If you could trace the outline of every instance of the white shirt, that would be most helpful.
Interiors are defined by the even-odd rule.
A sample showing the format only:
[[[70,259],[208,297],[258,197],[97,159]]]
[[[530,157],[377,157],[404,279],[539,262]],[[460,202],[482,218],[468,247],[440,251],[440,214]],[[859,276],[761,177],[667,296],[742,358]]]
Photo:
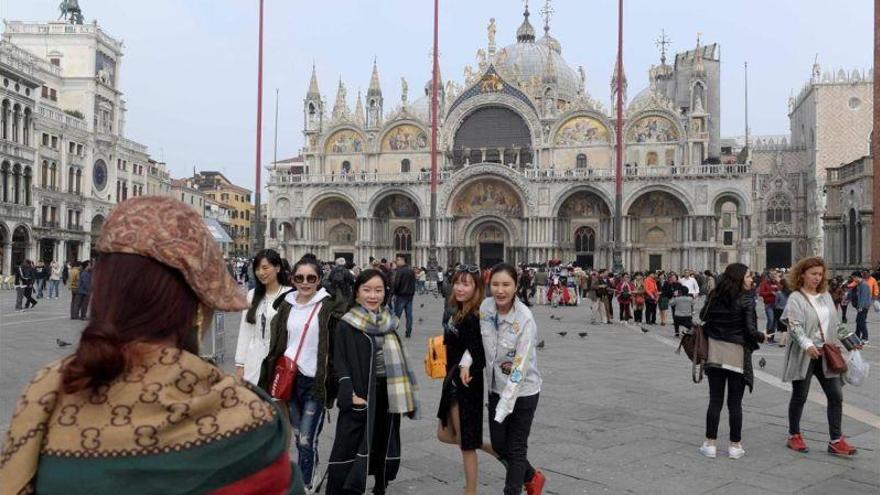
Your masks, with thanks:
[[[292,307],[289,314],[287,323],[288,337],[287,349],[284,354],[287,358],[294,359],[301,341],[304,328],[307,321],[314,310],[314,314],[309,324],[307,333],[297,360],[297,368],[304,376],[315,377],[317,368],[317,364],[319,337],[319,321],[320,305],[324,299],[331,295],[322,287],[306,304],[300,304],[296,302],[297,291],[288,294],[285,299]]]
[[[242,312],[235,357],[235,365],[244,367],[244,379],[250,383],[257,385],[259,380],[262,362],[268,354],[270,341],[270,324],[277,311],[273,306],[276,299],[292,288],[287,286],[280,286],[277,292],[265,296],[255,312],[255,324],[248,323],[246,317],[248,310]],[[254,288],[248,292],[247,300],[250,304],[253,300]],[[265,319],[265,328],[262,326]]]
[[[695,278],[691,277],[682,277],[679,282],[682,285],[688,289],[689,295],[697,297],[700,291],[699,286]]]
[[[809,301],[817,313],[820,323],[820,327],[824,336],[827,338],[827,337],[831,323],[831,315],[829,307],[823,303],[821,294],[812,295],[804,293],[809,299]]]

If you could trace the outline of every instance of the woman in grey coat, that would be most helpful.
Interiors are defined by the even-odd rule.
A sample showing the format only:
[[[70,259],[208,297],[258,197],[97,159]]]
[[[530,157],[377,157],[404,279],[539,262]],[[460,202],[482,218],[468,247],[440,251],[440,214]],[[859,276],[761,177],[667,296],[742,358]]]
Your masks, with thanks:
[[[840,375],[831,371],[822,355],[822,347],[826,345],[840,345],[836,329],[839,323],[837,312],[831,296],[828,291],[827,271],[824,260],[818,257],[801,259],[790,272],[788,283],[792,291],[781,318],[788,326],[790,337],[784,360],[783,381],[792,383],[792,394],[789,405],[789,438],[786,445],[793,450],[805,453],[808,449],[801,436],[800,421],[813,375],[818,380],[827,398],[827,414],[829,423],[830,441],[828,445],[828,452],[836,455],[851,456],[857,452],[846,441],[841,432],[843,395],[842,391],[843,381]]]

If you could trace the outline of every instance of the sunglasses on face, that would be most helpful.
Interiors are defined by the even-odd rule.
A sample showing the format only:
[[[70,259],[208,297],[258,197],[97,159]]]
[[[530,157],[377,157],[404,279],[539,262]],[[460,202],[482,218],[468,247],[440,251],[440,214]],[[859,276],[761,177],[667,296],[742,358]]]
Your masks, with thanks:
[[[313,274],[306,275],[296,274],[293,278],[294,283],[300,284],[305,283],[303,282],[312,284],[318,282],[318,276]]]
[[[474,274],[480,273],[480,269],[478,266],[472,265],[460,265],[457,269],[458,272],[466,272]]]

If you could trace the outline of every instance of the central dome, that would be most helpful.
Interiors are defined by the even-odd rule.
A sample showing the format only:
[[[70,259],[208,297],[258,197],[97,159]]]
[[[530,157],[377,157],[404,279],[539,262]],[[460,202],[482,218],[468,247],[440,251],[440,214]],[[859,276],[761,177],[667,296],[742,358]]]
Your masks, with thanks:
[[[536,76],[540,82],[544,80],[547,73],[547,65],[551,64],[550,76],[555,76],[558,89],[557,97],[562,100],[571,101],[576,99],[580,85],[580,79],[576,70],[570,67],[561,55],[561,44],[549,34],[549,28],[545,26],[545,36],[535,42],[534,30],[528,20],[529,14],[527,9],[524,13],[524,20],[517,32],[517,42],[507,46],[500,50],[495,62],[496,69],[507,74],[514,74],[518,72],[520,78],[523,83],[528,83]],[[501,57],[500,52],[506,52],[506,57]]]

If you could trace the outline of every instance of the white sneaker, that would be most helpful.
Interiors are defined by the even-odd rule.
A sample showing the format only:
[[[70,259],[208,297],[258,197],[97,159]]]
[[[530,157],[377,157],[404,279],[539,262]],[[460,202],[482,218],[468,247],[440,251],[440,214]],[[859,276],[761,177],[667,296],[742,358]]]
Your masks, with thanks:
[[[717,454],[717,447],[714,445],[710,445],[706,442],[704,442],[699,450],[701,454],[709,458],[716,458]]]
[[[745,451],[742,447],[730,446],[728,452],[728,457],[731,459],[739,459],[745,455]]]

